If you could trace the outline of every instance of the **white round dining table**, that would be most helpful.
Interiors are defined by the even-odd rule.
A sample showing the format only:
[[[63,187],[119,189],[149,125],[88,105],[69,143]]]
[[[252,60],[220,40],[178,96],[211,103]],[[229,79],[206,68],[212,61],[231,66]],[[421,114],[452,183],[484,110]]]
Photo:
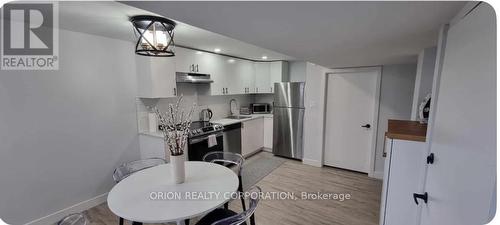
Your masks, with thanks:
[[[238,178],[232,170],[226,167],[213,163],[190,161],[185,162],[185,182],[181,184],[174,184],[171,173],[172,167],[170,164],[161,165],[136,172],[118,183],[112,188],[107,197],[107,202],[110,209],[114,214],[127,220],[142,223],[160,223],[175,222],[178,224],[184,224],[184,220],[203,215],[221,206],[230,200],[238,187]]]

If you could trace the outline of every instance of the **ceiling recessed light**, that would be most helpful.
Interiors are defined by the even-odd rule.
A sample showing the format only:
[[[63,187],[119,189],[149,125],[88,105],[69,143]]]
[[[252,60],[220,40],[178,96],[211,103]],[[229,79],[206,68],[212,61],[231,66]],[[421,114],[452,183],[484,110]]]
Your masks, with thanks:
[[[197,50],[196,54],[200,55],[204,53],[202,51],[198,51]]]
[[[233,59],[229,59],[228,62],[230,63],[234,63],[236,61]]]
[[[220,48],[216,48],[215,47],[214,52],[219,53],[217,52],[221,52],[221,49]]]
[[[263,60],[267,60],[269,58],[267,56],[263,56],[261,57]]]

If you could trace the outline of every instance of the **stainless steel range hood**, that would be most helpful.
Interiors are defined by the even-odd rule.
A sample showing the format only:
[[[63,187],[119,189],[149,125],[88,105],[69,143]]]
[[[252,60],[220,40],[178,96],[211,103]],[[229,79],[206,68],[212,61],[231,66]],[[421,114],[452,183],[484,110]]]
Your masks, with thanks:
[[[179,83],[187,83],[202,84],[207,83],[205,84],[211,83],[214,81],[210,79],[210,75],[209,74],[191,73],[180,72],[176,72],[176,82]]]

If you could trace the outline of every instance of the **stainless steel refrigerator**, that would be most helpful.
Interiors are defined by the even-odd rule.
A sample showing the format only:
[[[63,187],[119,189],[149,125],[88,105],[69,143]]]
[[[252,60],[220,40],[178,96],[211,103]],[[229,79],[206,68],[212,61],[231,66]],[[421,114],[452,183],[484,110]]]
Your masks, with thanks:
[[[281,83],[275,83],[274,95],[273,118],[273,154],[275,155],[298,159],[302,159],[303,155],[303,124],[305,108],[304,107],[304,89],[305,83],[301,82],[283,82]]]

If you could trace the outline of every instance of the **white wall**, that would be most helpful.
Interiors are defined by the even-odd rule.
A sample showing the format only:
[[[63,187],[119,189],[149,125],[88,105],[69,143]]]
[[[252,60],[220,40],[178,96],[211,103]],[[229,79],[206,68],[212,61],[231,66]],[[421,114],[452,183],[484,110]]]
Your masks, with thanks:
[[[409,120],[411,115],[413,92],[415,82],[416,70],[416,64],[400,64],[398,65],[384,65],[382,69],[382,74],[380,100],[379,116],[377,134],[377,143],[375,159],[375,176],[382,175],[384,168],[384,158],[382,157],[385,132],[387,131],[388,119],[396,119]]]
[[[179,95],[183,96],[181,107],[188,111],[194,102],[196,105],[192,118],[194,121],[199,120],[199,114],[202,109],[209,108],[213,111],[213,119],[217,119],[224,118],[230,115],[230,107],[229,103],[231,99],[235,99],[241,107],[247,107],[251,103],[256,102],[254,95],[235,95],[213,96],[205,95],[204,89],[208,87],[208,85],[184,84],[178,83],[177,86]],[[151,99],[144,99],[142,98],[137,101],[138,105],[139,122],[141,130],[147,129],[147,112],[149,111],[147,107],[152,107],[157,106],[162,111],[167,111],[169,104],[173,104],[178,100],[175,98]],[[266,97],[261,100],[268,100]]]
[[[418,120],[419,106],[420,104],[428,94],[432,92],[433,79],[436,57],[437,47],[431,47],[425,49],[421,51],[418,58],[414,90],[413,95],[413,100],[411,116],[411,120]]]
[[[0,71],[0,103],[2,107],[0,115],[0,178],[1,182],[0,203],[0,217],[10,224],[24,224],[108,192],[113,185],[112,174],[115,167],[123,162],[138,159],[139,155],[135,102],[136,90],[136,80],[134,55],[132,43],[86,34],[60,30],[60,66],[58,71]],[[45,220],[40,220],[37,224],[50,224],[61,215],[57,214]],[[97,203],[91,201],[86,206]]]
[[[326,82],[326,74],[329,70],[329,69],[309,63],[307,63],[306,68],[307,70],[306,75],[305,98],[305,106],[304,131],[304,141],[303,146],[304,152],[303,159],[303,163],[315,166],[321,166],[323,162],[324,125]]]
[[[412,100],[416,69],[416,64],[403,64],[401,65],[387,65],[383,66],[382,74],[379,116],[378,120],[377,143],[375,162],[375,175],[382,175],[384,164],[384,158],[382,157],[383,145],[383,138],[387,128],[387,119],[409,119],[411,114]],[[306,109],[304,127],[304,156],[303,163],[320,167],[323,163],[323,154],[325,110],[326,80],[326,73],[330,70],[313,64],[307,63],[306,84],[305,96],[306,104]]]

